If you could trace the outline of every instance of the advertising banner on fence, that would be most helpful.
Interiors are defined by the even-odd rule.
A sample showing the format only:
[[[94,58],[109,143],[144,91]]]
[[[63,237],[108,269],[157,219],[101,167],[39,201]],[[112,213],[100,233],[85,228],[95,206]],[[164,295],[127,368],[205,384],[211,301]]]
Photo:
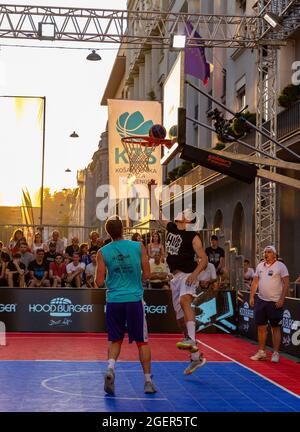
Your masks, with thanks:
[[[106,332],[105,321],[106,289],[68,289],[64,288],[58,289],[36,289],[0,288],[0,319],[5,325],[8,332]],[[236,316],[234,306],[234,292],[220,291],[209,297],[203,296],[197,303],[196,309],[197,331],[201,332],[228,333],[234,331]],[[149,332],[160,333],[180,333],[172,304],[172,294],[170,290],[145,290],[144,299]]]
[[[300,299],[286,298],[284,305],[282,328],[282,338],[281,349],[282,351],[294,356],[300,357]],[[239,332],[250,339],[257,340],[257,328],[254,319],[254,310],[249,305],[249,292],[243,292],[243,301],[239,303]],[[267,343],[267,345],[272,346],[271,330],[269,328]]]
[[[130,187],[131,190],[140,185],[144,185],[147,191],[147,186],[150,180],[154,180],[156,184],[161,185],[162,171],[162,167],[160,163],[161,153],[161,147],[159,146],[152,152],[149,158],[149,171],[144,171],[139,174],[132,175],[129,168],[129,160],[128,155],[121,140],[122,137],[139,136],[149,136],[149,129],[155,124],[162,124],[162,112],[161,103],[154,101],[145,101],[108,99],[108,140],[109,162],[109,185],[116,190],[116,199],[124,198],[124,192]],[[136,156],[135,161],[137,165],[140,158]],[[122,179],[123,186],[120,187],[119,179]],[[148,198],[147,195],[142,198]]]

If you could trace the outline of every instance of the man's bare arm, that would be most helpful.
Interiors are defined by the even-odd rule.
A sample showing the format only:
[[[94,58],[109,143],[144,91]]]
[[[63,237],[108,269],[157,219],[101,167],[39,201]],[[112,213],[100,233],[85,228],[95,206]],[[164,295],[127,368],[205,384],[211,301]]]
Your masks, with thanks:
[[[100,251],[97,252],[96,263],[97,261],[96,268],[95,277],[94,282],[96,287],[100,287],[103,286],[105,278],[106,270],[105,262],[104,261],[103,256]]]
[[[141,259],[142,273],[142,277],[143,281],[148,280],[150,277],[150,266],[148,257],[146,249],[144,245],[142,243],[141,245],[142,255]]]

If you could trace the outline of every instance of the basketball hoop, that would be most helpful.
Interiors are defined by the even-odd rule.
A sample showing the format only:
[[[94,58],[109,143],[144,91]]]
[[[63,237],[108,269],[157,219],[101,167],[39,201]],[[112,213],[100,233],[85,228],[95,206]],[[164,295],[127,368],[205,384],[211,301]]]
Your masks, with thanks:
[[[160,145],[164,145],[169,148],[172,146],[172,141],[168,139],[164,139],[147,136],[130,136],[122,138],[122,142],[125,150],[128,156],[129,162],[129,170],[131,174],[139,174],[150,171],[149,164],[149,160],[156,147]]]

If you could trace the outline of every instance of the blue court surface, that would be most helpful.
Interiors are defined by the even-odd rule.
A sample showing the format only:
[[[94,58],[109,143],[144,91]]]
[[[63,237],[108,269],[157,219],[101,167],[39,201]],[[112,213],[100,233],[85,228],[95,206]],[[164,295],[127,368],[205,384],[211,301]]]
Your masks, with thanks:
[[[106,368],[106,362],[33,361],[0,361],[0,411],[5,412],[125,412],[226,412],[263,412],[287,412],[300,411],[300,398],[288,392],[251,371],[233,362],[208,362],[206,366],[189,376],[183,376],[183,370],[187,365],[181,362],[153,362],[153,376],[158,392],[152,396],[143,393],[143,376],[139,362],[118,362],[116,370],[116,396],[105,395],[103,391],[103,375]]]

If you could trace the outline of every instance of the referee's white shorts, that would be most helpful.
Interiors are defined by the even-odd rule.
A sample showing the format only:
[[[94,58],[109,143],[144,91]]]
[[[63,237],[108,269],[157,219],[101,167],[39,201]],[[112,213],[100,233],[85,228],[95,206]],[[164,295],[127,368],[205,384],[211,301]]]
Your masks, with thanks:
[[[181,307],[180,302],[180,297],[184,295],[188,294],[196,298],[196,290],[199,284],[198,281],[191,285],[186,285],[186,279],[192,274],[190,273],[177,272],[173,277],[170,282],[170,286],[172,291],[172,297],[173,305],[176,315],[176,319],[180,319],[184,317],[184,313]]]

